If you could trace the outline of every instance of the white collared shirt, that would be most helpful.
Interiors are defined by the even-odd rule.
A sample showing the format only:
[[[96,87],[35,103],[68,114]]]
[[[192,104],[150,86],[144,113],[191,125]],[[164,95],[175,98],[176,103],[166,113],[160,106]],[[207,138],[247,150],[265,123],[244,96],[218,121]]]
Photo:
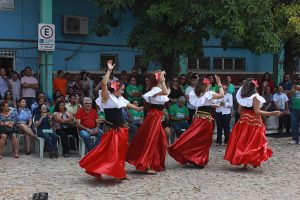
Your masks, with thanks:
[[[214,104],[218,104],[219,105],[222,101],[224,104],[224,106],[219,106],[221,107],[216,108],[216,112],[218,113],[222,113],[223,115],[226,114],[230,114],[231,112],[231,110],[233,106],[233,98],[231,94],[227,93],[226,93],[223,98],[214,100]]]

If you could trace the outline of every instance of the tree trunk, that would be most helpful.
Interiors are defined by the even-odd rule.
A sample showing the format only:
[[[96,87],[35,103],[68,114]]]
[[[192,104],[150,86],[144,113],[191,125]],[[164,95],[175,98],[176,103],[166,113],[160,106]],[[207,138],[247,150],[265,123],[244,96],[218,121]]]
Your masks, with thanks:
[[[170,80],[175,77],[178,77],[180,72],[179,69],[177,61],[178,59],[174,58],[176,57],[172,55],[166,55],[162,57],[162,70],[165,70],[166,72],[166,76],[167,80]]]
[[[284,46],[285,52],[284,69],[285,74],[293,75],[296,72],[295,63],[296,65],[295,61],[294,56],[295,58],[293,51],[294,53],[293,44],[293,39],[289,39],[285,44],[285,48]]]

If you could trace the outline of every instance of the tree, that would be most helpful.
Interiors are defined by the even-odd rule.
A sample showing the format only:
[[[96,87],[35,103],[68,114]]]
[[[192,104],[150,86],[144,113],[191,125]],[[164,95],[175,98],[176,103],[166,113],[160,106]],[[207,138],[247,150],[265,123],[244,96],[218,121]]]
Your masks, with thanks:
[[[284,44],[285,56],[284,65],[284,69],[285,73],[289,74],[293,74],[296,69],[296,58],[300,58],[300,6],[299,1],[290,1],[284,0],[286,1],[278,1],[275,6],[274,13],[274,19],[276,27],[275,29]]]
[[[149,0],[145,1],[139,0],[94,0],[101,10],[94,27],[95,32],[99,35],[105,35],[109,33],[111,27],[117,26],[122,14],[126,12],[132,12],[137,21],[128,39],[128,43],[133,47],[140,49],[144,52],[144,61],[156,61],[167,71],[167,75],[174,76],[178,70],[178,61],[179,55],[194,56],[200,58],[203,54],[203,41],[207,40],[211,37],[220,38],[222,47],[226,49],[231,46],[245,47],[257,54],[268,52],[277,52],[279,48],[280,37],[274,30],[273,15],[272,10],[274,2],[271,0],[211,0],[204,1],[198,0]]]

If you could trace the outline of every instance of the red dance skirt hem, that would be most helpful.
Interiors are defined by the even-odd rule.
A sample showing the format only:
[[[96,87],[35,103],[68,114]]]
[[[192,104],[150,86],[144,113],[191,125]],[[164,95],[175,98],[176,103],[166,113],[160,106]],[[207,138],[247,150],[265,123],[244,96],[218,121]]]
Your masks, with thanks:
[[[260,166],[262,162],[267,161],[273,154],[272,150],[267,147],[268,143],[265,134],[265,127],[262,121],[260,116],[255,114],[253,110],[243,110],[240,118],[231,131],[224,159],[228,161],[234,165],[251,165],[254,167]]]
[[[82,158],[79,163],[80,167],[84,168],[87,174],[99,178],[103,174],[113,177],[117,179],[121,179],[126,178],[125,167],[125,161],[126,153],[128,146],[128,128],[119,128],[118,130],[112,129],[102,135],[101,142]]]
[[[164,171],[165,167],[166,148],[167,144],[165,133],[161,123],[162,111],[155,109],[151,109],[148,113],[144,121],[139,128],[129,147],[127,154],[126,161],[136,167],[136,170],[142,171],[146,171],[147,169],[151,169],[155,171]]]
[[[173,157],[178,163],[183,164],[192,163],[201,166],[206,166],[209,161],[209,152],[212,142],[212,133],[214,126],[214,122],[212,118],[206,119],[208,118],[204,118],[198,117],[200,118],[195,118],[191,126],[167,149],[171,157]]]

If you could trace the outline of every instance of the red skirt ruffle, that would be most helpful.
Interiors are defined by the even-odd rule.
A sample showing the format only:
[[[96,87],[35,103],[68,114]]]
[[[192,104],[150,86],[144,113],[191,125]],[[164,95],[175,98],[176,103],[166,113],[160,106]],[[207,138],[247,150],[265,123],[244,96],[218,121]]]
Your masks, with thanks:
[[[134,138],[128,149],[126,161],[131,164],[135,166],[137,170],[144,171],[149,168],[155,171],[163,171],[165,168],[166,146],[167,144],[165,133],[161,123],[162,111],[155,109],[151,109],[148,113],[144,121],[139,128]]]
[[[86,155],[80,160],[79,165],[86,170],[87,174],[97,177],[101,177],[101,174],[105,174],[113,177],[119,179],[126,178],[125,167],[125,162],[126,154],[128,146],[127,141],[128,143],[128,128],[123,127],[116,130],[117,129],[112,129],[102,135],[101,142]]]
[[[194,119],[192,124],[168,149],[169,154],[177,161],[181,164],[185,164],[190,163],[196,164],[200,166],[204,166],[208,163],[209,159],[209,152],[212,142],[212,134],[214,127],[214,119],[206,119],[199,117]]]
[[[247,165],[251,165],[255,167],[260,166],[261,163],[269,159],[273,154],[272,150],[267,147],[268,143],[265,134],[266,130],[260,116],[255,114],[253,110],[243,110],[239,120],[235,125],[232,130],[230,134],[229,140],[224,158],[224,159],[229,161],[232,165],[240,165],[242,164]]]

